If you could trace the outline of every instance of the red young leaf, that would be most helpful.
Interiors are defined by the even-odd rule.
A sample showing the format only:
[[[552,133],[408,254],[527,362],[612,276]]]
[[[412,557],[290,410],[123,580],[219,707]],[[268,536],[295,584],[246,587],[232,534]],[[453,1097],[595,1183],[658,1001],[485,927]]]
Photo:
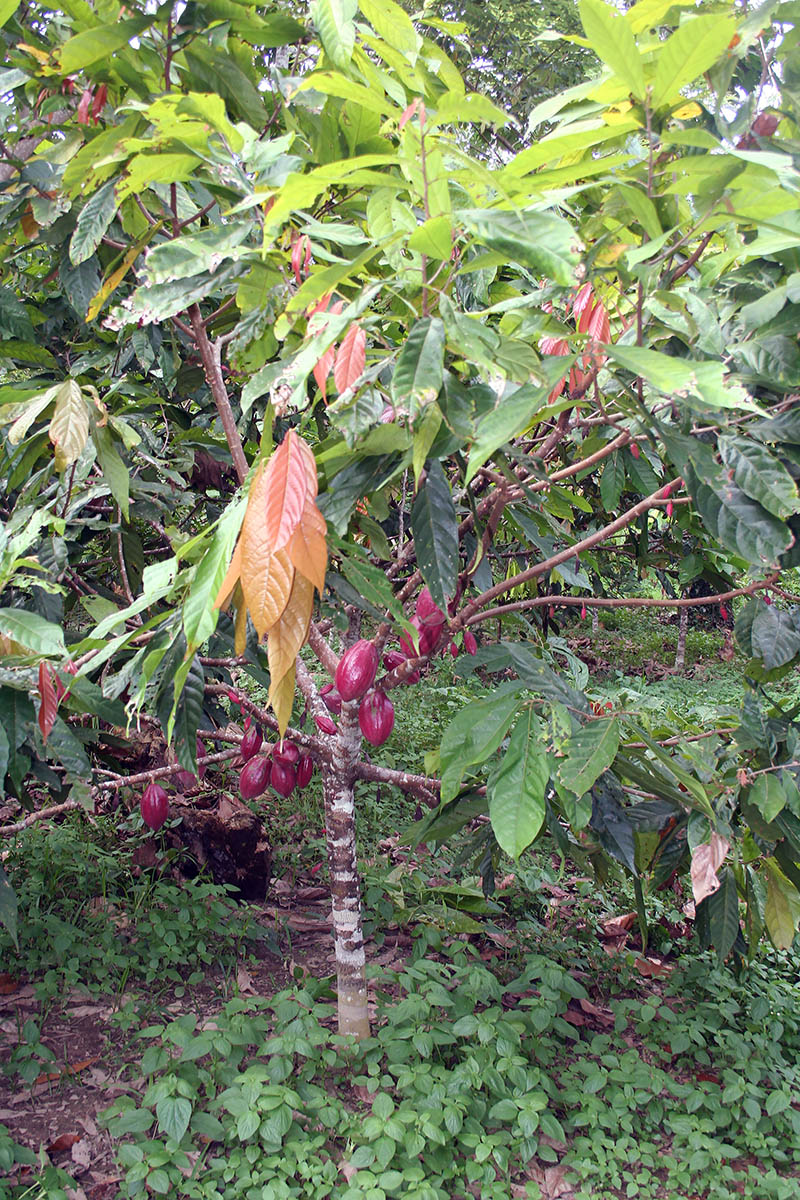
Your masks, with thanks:
[[[317,363],[313,370],[314,377],[324,399],[326,395],[327,380],[329,376],[335,358],[336,352],[335,346],[331,346],[324,353]]]
[[[592,287],[591,283],[586,283],[581,288],[577,294],[573,303],[572,311],[574,317],[578,318],[578,332],[585,332],[586,327],[586,323],[592,310]]]
[[[101,84],[94,97],[91,107],[91,117],[95,124],[99,124],[99,116],[106,102],[107,94],[107,84]]]
[[[270,550],[274,553],[285,547],[302,517],[309,488],[309,475],[307,457],[302,448],[301,439],[292,429],[273,453],[267,465],[264,481],[265,509],[265,531]]]
[[[337,390],[341,393],[352,387],[362,374],[365,363],[365,350],[366,340],[364,332],[355,321],[347,331],[336,356],[334,367],[334,377]]]
[[[88,88],[84,92],[79,103],[77,111],[77,119],[80,124],[88,125],[89,121],[89,110],[92,99],[92,89]]]
[[[416,97],[406,108],[400,118],[398,124],[399,130],[402,130],[407,122],[413,117],[420,105],[420,99]]]
[[[541,339],[540,350],[543,355],[563,356],[569,353],[569,347],[566,339],[548,336]],[[566,376],[553,389],[548,398],[548,403],[552,403],[562,394],[566,381]]]
[[[46,743],[55,722],[58,706],[58,701],[49,666],[46,662],[41,662],[39,668],[39,684],[40,704],[38,716],[38,721],[44,742]]]

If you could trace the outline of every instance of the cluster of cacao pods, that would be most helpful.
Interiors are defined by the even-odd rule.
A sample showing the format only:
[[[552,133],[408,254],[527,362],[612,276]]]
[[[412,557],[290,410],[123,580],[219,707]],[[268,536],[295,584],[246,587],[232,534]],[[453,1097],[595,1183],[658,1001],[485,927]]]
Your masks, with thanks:
[[[263,738],[256,726],[258,737],[249,737],[251,730],[247,730],[242,741],[242,755],[257,743],[256,748],[248,755],[239,777],[240,794],[244,800],[251,800],[265,793],[269,787],[283,797],[289,797],[296,787],[302,790],[308,785],[313,774],[313,761],[310,756],[301,753],[296,744],[286,739],[274,745],[262,749]]]
[[[323,690],[323,699],[330,711],[340,711],[342,702],[360,701],[358,713],[359,725],[364,736],[374,747],[383,744],[391,734],[394,723],[394,707],[383,690],[373,687],[379,664],[378,652],[371,641],[360,639],[341,656],[335,675],[335,687],[330,685]],[[335,732],[335,724],[330,731],[323,728],[324,718],[316,718],[317,725],[326,732]]]

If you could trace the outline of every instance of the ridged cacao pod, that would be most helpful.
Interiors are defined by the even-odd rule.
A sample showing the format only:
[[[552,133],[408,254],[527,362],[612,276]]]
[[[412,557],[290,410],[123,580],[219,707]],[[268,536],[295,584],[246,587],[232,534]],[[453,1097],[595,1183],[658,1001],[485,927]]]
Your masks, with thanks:
[[[328,684],[321,690],[320,694],[327,708],[332,714],[337,715],[341,714],[342,702],[341,696],[335,689],[333,684]]]
[[[260,756],[251,758],[245,765],[240,773],[239,780],[240,793],[243,800],[251,800],[263,794],[269,786],[272,767],[268,758]]]
[[[155,831],[161,828],[167,818],[168,812],[168,794],[159,784],[152,782],[145,788],[140,801],[140,810],[143,821],[151,829]]]
[[[304,789],[309,783],[313,774],[314,766],[312,758],[307,755],[302,755],[298,761],[296,769],[296,780],[298,789]]]
[[[272,788],[280,795],[287,798],[295,788],[297,780],[296,770],[293,766],[276,761],[272,767],[271,784]]]
[[[263,741],[263,735],[259,725],[253,725],[245,732],[240,745],[240,750],[241,756],[246,762],[252,758],[260,751]]]
[[[452,658],[456,658],[458,655],[458,647],[455,641],[451,641],[449,648],[449,652]]]
[[[330,718],[323,715],[315,715],[314,719],[317,726],[320,731],[327,734],[332,735],[337,732],[337,728],[335,724]]]
[[[464,643],[464,647],[467,653],[474,656],[477,652],[477,642],[475,636],[469,631],[465,631],[463,639]]]
[[[284,740],[275,745],[272,752],[273,763],[285,766],[294,766],[297,762],[300,756],[300,752],[297,746],[293,742]]]
[[[432,599],[429,589],[425,586],[420,593],[415,606],[415,613],[421,624],[421,642],[423,636],[430,640],[429,650],[437,642],[446,621],[446,616],[442,609],[438,607]]]
[[[380,746],[387,740],[393,730],[394,720],[394,709],[391,702],[383,691],[376,689],[371,691],[363,698],[359,707],[359,725],[364,738],[374,746]]]
[[[378,655],[374,645],[369,641],[361,639],[342,655],[337,668],[335,678],[336,688],[343,701],[348,702],[362,697],[374,682],[378,666]]]
[[[402,664],[406,660],[406,656],[402,652],[393,650],[385,653],[383,659],[383,665],[387,671],[391,671]]]

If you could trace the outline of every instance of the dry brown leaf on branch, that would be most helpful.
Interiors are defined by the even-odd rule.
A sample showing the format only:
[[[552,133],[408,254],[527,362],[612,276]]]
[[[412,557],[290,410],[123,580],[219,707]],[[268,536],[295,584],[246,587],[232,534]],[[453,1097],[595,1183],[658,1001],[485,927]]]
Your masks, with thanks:
[[[701,843],[692,849],[691,872],[692,888],[696,905],[719,889],[720,883],[717,873],[725,858],[730,847],[729,842],[718,833],[713,832],[708,843]]]

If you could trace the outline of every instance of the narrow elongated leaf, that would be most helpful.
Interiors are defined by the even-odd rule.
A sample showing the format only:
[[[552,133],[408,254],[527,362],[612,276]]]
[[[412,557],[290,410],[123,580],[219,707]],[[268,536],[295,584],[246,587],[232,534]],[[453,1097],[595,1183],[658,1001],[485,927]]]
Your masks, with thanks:
[[[96,25],[69,38],[61,48],[58,56],[60,73],[65,76],[87,68],[92,64],[106,58],[129,43],[131,39],[143,31],[154,18],[150,17],[137,17],[126,20],[118,20],[104,25]]]
[[[182,683],[180,677],[185,672],[179,672],[173,688],[171,679],[162,692],[163,701],[159,703],[159,716],[168,732],[169,741],[173,741],[177,758],[182,768],[196,774],[197,734],[203,711],[205,676],[199,657],[194,656],[191,660]],[[171,707],[170,716],[164,721],[165,710]]]
[[[546,407],[551,388],[549,382],[543,386],[525,383],[509,397],[499,398],[496,406],[482,417],[477,429],[475,440],[470,451],[466,482],[470,482],[480,468],[489,460],[496,450],[527,429]]]
[[[129,519],[129,497],[130,479],[128,470],[118,451],[108,426],[95,424],[92,432],[99,464],[105,480],[126,521]]]
[[[41,662],[39,668],[39,689],[40,703],[38,715],[38,723],[45,745],[55,722],[58,706],[58,701],[49,667],[46,662]]]
[[[592,811],[590,826],[605,851],[628,868],[632,874],[637,875],[635,860],[635,830],[628,818],[621,800],[623,795],[619,782],[609,771],[597,781],[592,792]]]
[[[490,819],[495,836],[501,848],[513,858],[517,858],[536,836],[541,828],[545,818],[545,791],[549,778],[549,763],[538,720],[529,706],[524,711],[514,728],[507,748],[498,766],[490,777],[487,786]]]
[[[35,613],[15,608],[0,608],[0,633],[10,638],[35,654],[51,657],[63,657],[66,652],[63,630]]]
[[[644,98],[644,74],[641,60],[632,31],[622,12],[601,0],[580,0],[580,15],[582,24],[592,49],[626,85],[637,99]]]
[[[94,254],[115,215],[117,208],[117,200],[115,194],[115,180],[110,180],[96,191],[87,201],[80,213],[70,242],[69,253],[71,262],[75,265],[85,262]]]
[[[336,354],[334,365],[334,381],[340,394],[353,387],[363,373],[365,362],[365,352],[366,340],[364,332],[355,321],[348,330]]]
[[[600,493],[603,504],[608,511],[614,511],[618,507],[624,485],[625,475],[625,466],[620,452],[616,451],[606,460],[600,479]]]
[[[726,958],[732,949],[739,932],[739,900],[735,877],[731,868],[727,866],[721,874],[718,889],[705,900],[708,907],[709,937],[716,950],[720,963]]]
[[[442,386],[444,366],[445,327],[441,318],[425,317],[417,321],[411,329],[400,353],[392,380],[392,394],[395,404],[404,408],[413,416],[418,408],[435,400]]]
[[[442,775],[441,790],[442,802],[452,799],[458,791],[467,767],[482,763],[494,753],[500,744],[519,707],[518,689],[512,688],[504,692],[496,692],[491,699],[472,702],[466,706],[451,720],[442,737],[440,752]]]
[[[243,518],[246,502],[240,498],[227,509],[220,521],[211,544],[196,569],[191,586],[183,607],[183,625],[188,647],[193,650],[206,641],[214,631],[217,621],[215,600],[226,577],[226,565]],[[236,579],[239,573],[237,568]]]
[[[411,522],[418,565],[435,603],[443,608],[455,592],[459,562],[458,523],[449,484],[440,463],[434,460],[429,465],[427,476],[417,495],[412,509]]]
[[[49,437],[55,448],[55,459],[57,470],[62,471],[79,457],[88,440],[89,426],[88,410],[80,388],[74,380],[68,379],[60,388],[56,397],[55,409],[49,425]]]
[[[270,548],[274,552],[282,549],[295,531],[304,511],[309,490],[308,461],[300,446],[301,438],[291,429],[282,442],[272,454],[265,469],[263,481],[265,531]],[[314,479],[316,482],[316,468],[314,468]]]
[[[612,763],[619,747],[620,729],[618,718],[612,717],[585,723],[574,732],[565,746],[566,757],[560,762],[558,773],[561,782],[570,790],[580,797],[591,789],[595,782]]]
[[[363,598],[373,605],[376,610],[382,614],[388,611],[397,623],[408,629],[410,625],[406,620],[401,606],[394,596],[390,580],[386,576],[384,571],[364,559],[347,556],[342,559],[341,569],[346,578]]]
[[[655,109],[678,100],[682,88],[698,78],[712,66],[727,48],[735,33],[736,25],[734,18],[715,14],[689,17],[658,49],[656,71],[652,86],[651,103]]]
[[[18,943],[17,927],[18,905],[16,895],[1,864],[0,865],[0,922],[7,930],[17,949],[19,948]]]

